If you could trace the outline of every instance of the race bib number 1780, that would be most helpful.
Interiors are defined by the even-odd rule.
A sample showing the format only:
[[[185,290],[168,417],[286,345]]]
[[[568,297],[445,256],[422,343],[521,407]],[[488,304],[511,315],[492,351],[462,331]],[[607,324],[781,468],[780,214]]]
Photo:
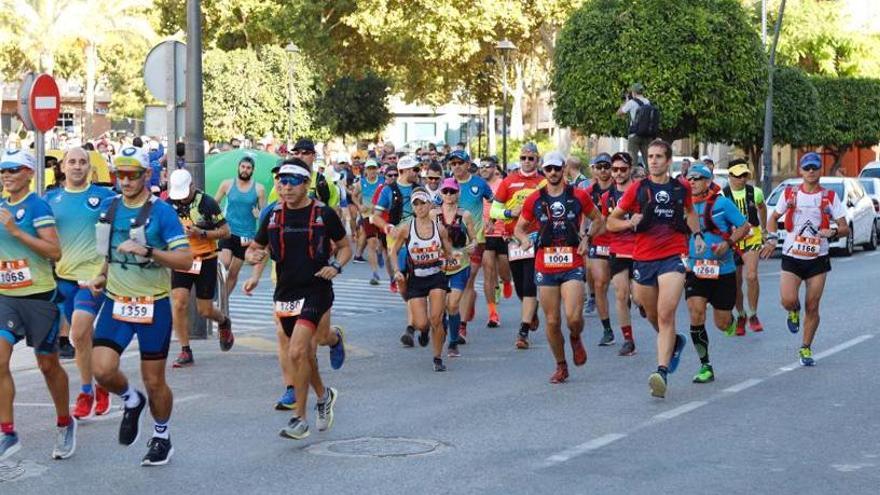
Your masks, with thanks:
[[[291,301],[275,301],[275,313],[279,318],[300,316],[304,302],[304,298]]]

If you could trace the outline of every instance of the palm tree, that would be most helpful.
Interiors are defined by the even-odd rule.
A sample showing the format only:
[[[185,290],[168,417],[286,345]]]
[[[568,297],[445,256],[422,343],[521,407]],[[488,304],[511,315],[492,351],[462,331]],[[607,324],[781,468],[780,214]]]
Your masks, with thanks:
[[[87,29],[83,23],[85,11],[77,7],[83,2],[76,0],[0,0],[0,9],[9,14],[9,18],[17,21],[12,27],[12,31],[21,51],[32,58],[33,65],[50,74],[54,72],[55,56],[61,46],[76,37],[75,28]]]

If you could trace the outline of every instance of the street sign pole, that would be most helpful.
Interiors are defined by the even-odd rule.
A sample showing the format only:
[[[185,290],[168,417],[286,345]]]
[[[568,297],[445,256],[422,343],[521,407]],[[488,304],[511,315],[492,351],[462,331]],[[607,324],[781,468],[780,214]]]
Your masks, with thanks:
[[[769,195],[772,190],[772,149],[773,141],[772,134],[774,113],[773,115],[773,86],[776,49],[780,34],[786,0],[782,0],[776,22],[774,36],[770,50],[768,65],[768,83],[767,96],[765,104],[765,114],[763,144],[763,173],[762,188],[765,195]]]
[[[33,73],[28,73],[23,78],[18,97],[18,114],[26,129],[34,131],[35,135],[34,147],[37,166],[35,182],[35,191],[42,196],[45,186],[45,132],[54,127],[60,111],[60,94],[57,84],[52,76],[45,74],[34,75]]]
[[[166,122],[167,136],[166,157],[170,156],[171,151],[175,149],[177,138],[176,117],[177,103],[177,90],[176,71],[177,59],[176,61],[177,50],[170,50],[170,55],[166,59],[166,90],[170,96],[170,101],[166,105]],[[166,166],[169,165],[166,159]]]

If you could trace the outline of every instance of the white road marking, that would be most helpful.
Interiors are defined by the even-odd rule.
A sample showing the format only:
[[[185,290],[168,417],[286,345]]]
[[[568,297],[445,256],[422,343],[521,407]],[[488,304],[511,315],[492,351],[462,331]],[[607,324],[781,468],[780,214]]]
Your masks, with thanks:
[[[572,458],[600,448],[606,446],[628,436],[625,434],[614,433],[607,434],[548,457],[544,463],[544,467],[550,467],[554,465],[566,462]]]
[[[732,393],[737,393],[749,388],[762,382],[762,379],[749,379],[744,381],[727,388],[723,390],[723,392]]]
[[[697,409],[707,404],[707,401],[693,401],[683,405],[656,415],[652,418],[661,421],[669,420]]]

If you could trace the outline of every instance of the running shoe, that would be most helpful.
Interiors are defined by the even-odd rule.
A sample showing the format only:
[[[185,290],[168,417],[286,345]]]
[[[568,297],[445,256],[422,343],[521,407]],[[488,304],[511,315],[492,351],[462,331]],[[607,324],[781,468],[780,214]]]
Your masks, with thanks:
[[[573,361],[576,366],[583,366],[587,361],[587,353],[580,336],[576,337],[570,337],[570,343],[572,350]]]
[[[399,293],[398,285],[396,280],[392,280],[390,283],[389,290],[393,293]]]
[[[353,257],[352,260],[353,263],[366,263],[366,261],[361,254]]]
[[[737,330],[737,321],[736,319],[732,319],[730,323],[726,328],[721,330],[721,331],[725,333],[726,336],[731,337],[735,335]]]
[[[487,327],[492,328],[496,328],[500,326],[500,317],[498,314],[497,310],[494,310],[489,313]]]
[[[21,447],[18,437],[16,433],[0,434],[0,461],[5,460],[19,451]]]
[[[381,252],[380,252],[378,253],[377,254],[377,263],[380,268],[384,268],[385,266],[385,261],[383,256]]]
[[[76,399],[74,410],[72,415],[76,420],[85,419],[91,417],[93,413],[95,401],[94,395],[81,392]]]
[[[60,344],[59,349],[59,359],[75,359],[75,349],[68,340],[62,344]]]
[[[459,337],[456,344],[461,345],[467,345],[467,324],[463,321],[459,326]]]
[[[714,374],[714,370],[710,364],[703,364],[698,372],[693,379],[693,383],[701,384],[706,383],[713,382],[715,378]]]
[[[447,357],[452,358],[456,358],[461,357],[461,354],[459,350],[457,345],[452,345],[448,347],[447,356]]]
[[[687,342],[685,337],[680,334],[676,334],[676,339],[674,349],[670,361],[668,368],[668,373],[674,373],[679,365],[682,352]]]
[[[181,350],[180,354],[178,356],[175,360],[173,364],[173,368],[182,368],[189,367],[194,365],[194,360],[192,352],[190,351]]]
[[[667,380],[665,376],[658,371],[653,373],[649,377],[649,385],[652,397],[665,398],[667,386]]]
[[[763,331],[763,326],[756,314],[748,318],[749,329],[753,332],[757,333]]]
[[[789,331],[794,334],[798,333],[800,329],[800,324],[799,311],[789,311],[786,323]]]
[[[148,443],[148,451],[142,460],[141,466],[158,466],[167,464],[174,452],[173,446],[171,445],[170,438],[166,438],[152,437]]]
[[[441,359],[434,359],[433,364],[433,370],[436,372],[443,372],[447,371],[447,368]]]
[[[636,350],[635,348],[634,341],[628,340],[623,343],[623,344],[618,354],[620,356],[632,356],[636,354]]]
[[[569,373],[566,364],[558,364],[555,372],[551,375],[550,379],[550,383],[555,384],[560,384],[566,381],[569,377]]]
[[[517,349],[524,350],[529,348],[528,332],[521,329],[518,335],[515,345]]]
[[[418,336],[418,341],[421,347],[426,347],[430,341],[430,330],[425,329],[427,330],[420,331],[419,335]]]
[[[736,319],[735,336],[746,336],[746,331],[745,327],[746,323],[746,318],[743,316],[738,316]]]
[[[221,351],[226,352],[232,348],[234,344],[234,335],[232,331],[231,320],[227,315],[224,322],[218,325],[218,339]]]
[[[414,335],[415,329],[411,326],[407,326],[405,333],[401,335],[400,340],[404,347],[414,347]]]
[[[77,421],[73,418],[68,426],[61,427],[57,427],[56,439],[52,454],[52,458],[57,460],[66,459],[72,456],[76,449],[76,439]]]
[[[283,428],[279,433],[280,437],[291,439],[300,440],[308,437],[310,433],[308,423],[298,417],[294,417],[289,420],[288,425]]]
[[[601,346],[610,346],[615,344],[615,339],[613,331],[609,329],[605,329],[602,337],[598,345]]]
[[[316,418],[316,426],[318,430],[322,432],[328,430],[332,427],[334,419],[334,409],[335,402],[338,396],[338,392],[333,387],[327,387],[326,390],[327,397],[325,402],[316,404],[317,417]]]
[[[296,402],[295,391],[293,387],[288,387],[278,400],[275,406],[275,410],[283,411],[284,410],[292,410],[295,406]]]
[[[801,347],[799,351],[799,357],[801,365],[807,367],[811,367],[815,365],[815,361],[811,349],[808,347]]]
[[[375,286],[379,285],[380,281],[379,277],[378,275],[374,273],[369,282],[370,285]]]
[[[587,301],[585,305],[584,312],[585,314],[590,315],[595,314],[596,310],[595,296],[590,296]]]
[[[331,327],[339,338],[335,346],[330,346],[330,361],[332,369],[337,370],[343,366],[346,356],[344,338],[344,329],[340,326],[335,325]]]
[[[142,413],[147,403],[147,399],[141,391],[135,391],[139,398],[139,404],[131,408],[125,407],[119,431],[119,443],[123,445],[131,445],[136,442],[139,437],[139,421]]]
[[[95,405],[94,414],[97,416],[103,416],[109,412],[111,405],[111,396],[107,390],[99,385],[97,385],[95,389]]]
[[[513,286],[511,282],[509,281],[504,281],[503,284],[503,295],[505,299],[509,299],[512,297],[513,293]]]

